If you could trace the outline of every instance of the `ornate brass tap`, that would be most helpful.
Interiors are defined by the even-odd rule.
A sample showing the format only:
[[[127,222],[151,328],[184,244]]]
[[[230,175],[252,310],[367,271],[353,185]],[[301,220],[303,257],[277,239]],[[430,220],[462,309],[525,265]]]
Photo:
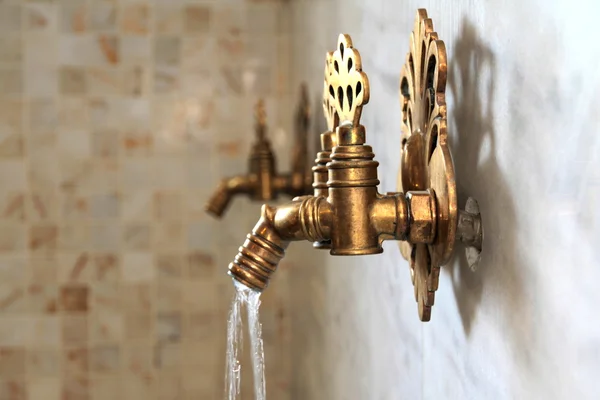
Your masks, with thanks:
[[[206,205],[206,211],[219,218],[223,215],[233,196],[239,194],[245,194],[256,200],[265,201],[275,199],[281,194],[287,194],[293,197],[310,193],[312,181],[308,167],[308,161],[307,138],[310,121],[310,112],[307,88],[303,85],[301,89],[301,98],[296,117],[295,145],[292,156],[291,170],[290,174],[279,174],[276,169],[276,160],[269,140],[267,136],[267,124],[264,103],[261,99],[256,105],[255,116],[256,124],[255,128],[256,136],[249,158],[249,174],[223,179]]]
[[[445,53],[424,10],[419,10],[408,60],[401,78],[404,130],[401,182],[406,192],[378,194],[377,162],[371,147],[366,144],[366,128],[359,123],[363,105],[368,103],[370,94],[368,77],[362,70],[361,58],[348,35],[339,35],[337,50],[327,55],[325,75],[324,106],[330,131],[323,134],[323,149],[314,168],[314,195],[300,197],[281,207],[263,206],[261,217],[229,267],[229,274],[236,280],[257,291],[265,289],[290,241],[307,240],[316,243],[317,248],[329,246],[331,255],[364,255],[381,253],[383,240],[397,240],[405,242],[421,320],[429,321],[440,267],[449,260],[456,236],[480,251],[482,238],[481,219],[473,208],[461,213],[460,224],[456,204],[456,188],[452,160],[446,137],[444,90],[446,71]],[[412,51],[421,51],[421,42],[426,52],[422,53],[427,68],[423,68]],[[415,124],[413,118],[418,119],[420,125]],[[324,183],[325,169],[328,177]]]

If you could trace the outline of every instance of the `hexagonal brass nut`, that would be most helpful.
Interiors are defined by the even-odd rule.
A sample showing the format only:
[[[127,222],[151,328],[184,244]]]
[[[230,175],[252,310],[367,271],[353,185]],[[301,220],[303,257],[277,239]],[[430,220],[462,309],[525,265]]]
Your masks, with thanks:
[[[430,190],[426,191],[411,191],[406,194],[409,212],[409,228],[408,241],[411,243],[431,243],[435,240],[436,224],[436,217],[437,213],[435,197],[433,191]]]

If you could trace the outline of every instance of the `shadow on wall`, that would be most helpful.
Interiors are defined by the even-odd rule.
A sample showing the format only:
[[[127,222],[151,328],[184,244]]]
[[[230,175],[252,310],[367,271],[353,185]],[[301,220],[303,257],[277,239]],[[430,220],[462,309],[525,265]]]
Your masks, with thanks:
[[[518,348],[523,349],[521,341],[526,339],[520,332],[532,332],[531,307],[526,299],[524,278],[519,269],[525,267],[525,261],[518,253],[516,238],[519,227],[511,197],[511,189],[496,162],[494,119],[495,72],[496,60],[492,50],[481,41],[474,25],[465,19],[462,24],[462,30],[456,42],[449,67],[451,75],[449,81],[455,104],[449,114],[454,118],[454,142],[452,147],[457,177],[459,206],[465,205],[467,194],[476,198],[480,204],[486,237],[483,246],[482,259],[476,272],[470,271],[462,245],[456,250],[453,262],[449,263],[453,287],[465,334],[469,335],[486,285],[486,296],[497,295],[493,300],[503,310],[499,313],[505,320],[501,321],[513,338],[513,344]]]

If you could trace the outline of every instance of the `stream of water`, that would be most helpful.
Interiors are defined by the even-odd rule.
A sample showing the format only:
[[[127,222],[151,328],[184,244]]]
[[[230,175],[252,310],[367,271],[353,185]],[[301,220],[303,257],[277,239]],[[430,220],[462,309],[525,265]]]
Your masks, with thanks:
[[[262,328],[259,319],[260,293],[254,291],[241,284],[234,282],[236,290],[232,302],[227,325],[227,340],[226,359],[225,394],[226,400],[239,400],[241,396],[241,377],[242,367],[240,358],[243,353],[243,323],[242,308],[246,306],[248,321],[253,375],[255,396],[256,400],[266,400],[266,389],[264,371],[264,356],[262,336]]]

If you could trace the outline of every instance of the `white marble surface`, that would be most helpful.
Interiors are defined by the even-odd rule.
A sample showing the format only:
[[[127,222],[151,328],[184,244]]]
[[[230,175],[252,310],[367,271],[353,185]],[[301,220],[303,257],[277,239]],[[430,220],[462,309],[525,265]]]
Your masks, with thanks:
[[[595,289],[600,279],[600,213],[593,208],[600,201],[600,108],[595,97],[600,87],[600,48],[594,38],[600,33],[600,3],[593,1],[466,1],[298,0],[287,6],[292,18],[292,86],[303,79],[310,83],[316,102],[321,89],[324,52],[334,49],[338,32],[350,33],[363,58],[363,67],[371,82],[371,100],[363,114],[369,143],[374,147],[380,166],[381,192],[394,190],[399,160],[400,110],[398,95],[399,71],[404,61],[417,7],[426,7],[440,37],[446,43],[449,59],[448,109],[451,141],[458,178],[459,200],[462,206],[468,194],[477,198],[482,209],[486,233],[485,249],[479,271],[470,272],[459,249],[453,262],[443,269],[430,323],[419,323],[407,266],[394,243],[386,243],[384,255],[355,258],[336,258],[299,245],[289,252],[298,265],[291,273],[294,377],[293,398],[302,399],[542,399],[600,398],[600,386],[594,380],[600,368],[600,291]]]

